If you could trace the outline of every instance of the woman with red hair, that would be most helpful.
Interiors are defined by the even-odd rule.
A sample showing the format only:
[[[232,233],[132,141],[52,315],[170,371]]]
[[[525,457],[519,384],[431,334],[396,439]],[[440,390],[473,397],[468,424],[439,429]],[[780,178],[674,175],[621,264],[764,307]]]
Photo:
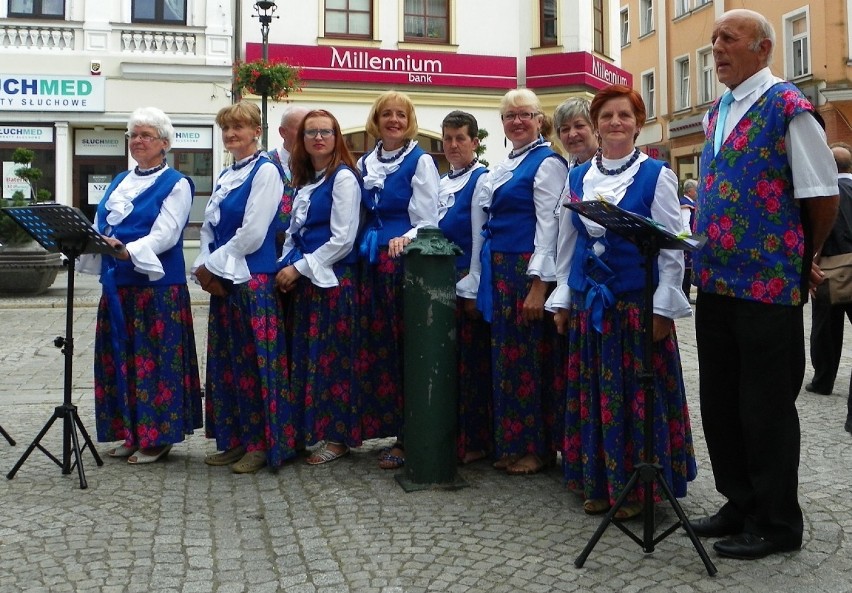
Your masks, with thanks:
[[[558,332],[568,335],[569,349],[563,466],[568,488],[584,497],[584,510],[591,515],[607,511],[622,492],[636,464],[643,460],[644,389],[639,372],[645,349],[641,321],[644,308],[645,282],[644,258],[633,243],[572,211],[561,213],[557,253],[557,288],[547,301],[547,308],[554,312]],[[601,145],[593,159],[572,169],[569,174],[570,201],[604,200],[652,220],[676,235],[682,228],[676,175],[664,163],[650,158],[634,146],[647,114],[641,97],[629,87],[614,84],[601,90],[590,104],[590,115]],[[686,495],[687,482],[695,477],[696,469],[680,359],[673,320],[691,315],[691,309],[681,287],[684,272],[683,253],[678,250],[661,250],[654,264],[653,310],[654,436],[654,462],[662,465],[664,477],[677,497]],[[632,492],[614,518],[626,519],[638,514],[642,509],[640,493]]]

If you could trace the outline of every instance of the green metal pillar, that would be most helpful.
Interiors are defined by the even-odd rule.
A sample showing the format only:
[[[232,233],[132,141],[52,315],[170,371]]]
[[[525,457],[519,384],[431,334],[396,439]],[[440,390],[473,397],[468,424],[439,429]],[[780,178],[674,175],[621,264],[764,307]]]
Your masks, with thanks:
[[[404,399],[404,436],[406,460],[404,470],[395,477],[406,492],[434,488],[459,488],[467,485],[457,477],[456,443],[457,425],[457,374],[455,260],[461,252],[459,247],[445,239],[439,228],[429,227],[419,229],[417,238],[408,245],[404,252]]]

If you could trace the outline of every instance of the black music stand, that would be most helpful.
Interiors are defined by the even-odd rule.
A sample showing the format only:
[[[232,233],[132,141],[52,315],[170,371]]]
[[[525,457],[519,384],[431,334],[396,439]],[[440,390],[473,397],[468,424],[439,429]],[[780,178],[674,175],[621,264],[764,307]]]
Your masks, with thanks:
[[[50,252],[59,252],[67,256],[66,336],[54,339],[54,345],[62,350],[64,357],[64,403],[56,407],[53,414],[13,468],[7,475],[7,479],[12,479],[31,453],[37,447],[49,458],[62,468],[62,474],[70,474],[74,466],[70,463],[72,451],[78,472],[81,490],[87,488],[81,453],[88,446],[98,466],[104,465],[80,419],[76,406],[72,402],[73,324],[73,304],[75,261],[80,254],[88,253],[115,254],[115,249],[105,241],[79,209],[57,204],[47,204],[24,207],[2,208],[8,215],[43,247]],[[58,418],[63,419],[63,449],[61,461],[41,445],[41,440]],[[82,434],[85,443],[81,449],[76,429]]]
[[[15,446],[17,444],[16,443],[12,437],[3,429],[2,425],[0,425],[0,435],[1,435],[8,441],[11,446]]]
[[[697,237],[679,237],[653,221],[602,200],[565,203],[566,207],[584,216],[634,243],[644,257],[645,279],[643,319],[643,331],[644,351],[638,376],[645,392],[644,411],[644,436],[643,459],[635,468],[623,490],[574,564],[580,568],[608,526],[612,523],[643,548],[644,553],[652,553],[656,545],[682,525],[687,533],[704,564],[709,575],[714,576],[717,570],[689,523],[685,514],[664,477],[660,464],[653,462],[654,448],[653,411],[656,392],[652,362],[653,339],[653,263],[661,249],[697,250],[707,238]],[[643,486],[643,537],[640,538],[620,522],[612,521],[615,515],[625,502],[630,491],[639,481]],[[655,509],[653,500],[654,482],[659,485],[678,517],[678,521],[655,538]]]

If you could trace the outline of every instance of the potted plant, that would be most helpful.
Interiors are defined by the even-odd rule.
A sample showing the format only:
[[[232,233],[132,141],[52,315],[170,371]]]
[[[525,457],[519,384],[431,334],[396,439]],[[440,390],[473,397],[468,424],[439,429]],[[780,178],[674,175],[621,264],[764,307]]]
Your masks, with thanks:
[[[0,280],[0,292],[18,294],[39,294],[47,290],[52,284],[62,266],[60,254],[47,252],[29,234],[4,212],[0,212]],[[0,203],[3,207],[17,207],[50,200],[51,194],[47,189],[38,189],[37,182],[42,176],[42,172],[39,168],[31,166],[36,154],[31,150],[19,148],[13,152],[12,160],[21,166],[15,169],[15,175],[25,181],[29,188],[29,197],[19,190],[14,192],[11,199],[3,199]]]
[[[300,88],[299,69],[283,63],[274,63],[260,59],[248,62],[236,61],[233,70],[234,75],[233,80],[234,91],[241,95],[247,93],[260,96],[264,95],[275,101],[287,100],[289,93]]]

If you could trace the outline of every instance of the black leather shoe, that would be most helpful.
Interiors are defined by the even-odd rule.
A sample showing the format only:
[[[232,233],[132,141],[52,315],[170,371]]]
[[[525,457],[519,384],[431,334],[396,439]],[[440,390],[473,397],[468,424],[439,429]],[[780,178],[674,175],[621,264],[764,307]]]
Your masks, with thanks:
[[[722,537],[737,534],[741,532],[743,528],[743,523],[723,516],[719,513],[689,522],[695,534],[699,537]]]
[[[844,426],[844,430],[847,432],[852,433],[852,418],[847,418]]]
[[[805,390],[808,392],[823,395],[832,395],[832,390],[825,390],[817,388],[813,383],[809,383],[805,385]]]
[[[737,559],[750,560],[762,558],[771,554],[798,550],[802,547],[800,543],[792,544],[786,544],[770,541],[753,534],[744,532],[727,539],[714,543],[713,548],[719,555]]]

